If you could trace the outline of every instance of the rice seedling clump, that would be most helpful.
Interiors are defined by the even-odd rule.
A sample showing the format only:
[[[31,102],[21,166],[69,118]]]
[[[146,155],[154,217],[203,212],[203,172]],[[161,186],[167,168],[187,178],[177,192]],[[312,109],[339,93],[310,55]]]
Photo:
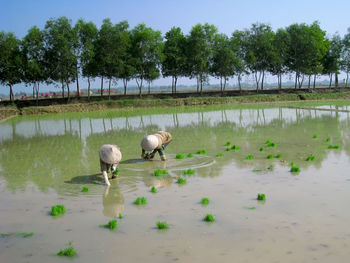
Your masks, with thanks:
[[[190,168],[190,169],[184,171],[183,174],[186,175],[191,175],[195,174],[196,171],[195,170]]]
[[[275,143],[269,140],[268,139],[265,143],[267,147],[274,147],[277,145]]]
[[[315,156],[311,155],[307,157],[306,160],[307,161],[313,161],[315,158]]]
[[[262,200],[260,201],[265,200],[266,200],[266,195],[262,193],[258,193],[257,196],[257,200]]]
[[[225,145],[226,146],[230,146],[231,144],[231,142],[227,141]]]
[[[216,157],[222,157],[223,155],[223,153],[218,153],[217,152]]]
[[[25,238],[30,237],[32,237],[34,234],[34,232],[29,233],[25,232],[21,233],[21,236]]]
[[[326,140],[326,142],[330,142],[330,138],[328,137]]]
[[[123,216],[120,212],[119,214],[119,219],[122,219],[123,217]]]
[[[199,150],[195,153],[200,154],[205,154],[208,152],[204,149],[200,150]]]
[[[231,151],[231,149],[232,148],[228,147],[227,146],[226,151]]]
[[[268,154],[270,155],[267,155],[267,159],[272,159],[274,156],[272,154]]]
[[[264,147],[260,147],[259,150],[260,151],[264,151],[266,149]]]
[[[247,160],[254,159],[254,156],[252,155],[247,155],[246,158]]]
[[[328,149],[340,149],[340,146],[338,145],[330,145],[329,144]]]
[[[236,145],[233,145],[231,148],[231,150],[236,150],[234,151],[240,150],[240,147]]]
[[[179,154],[176,154],[176,159],[184,159],[186,155],[183,153]]]
[[[271,164],[267,169],[272,171],[273,169],[274,171],[274,165]]]
[[[205,198],[207,197],[201,199],[201,204],[204,205],[208,205],[210,202],[209,198]]]
[[[157,188],[154,186],[152,186],[151,191],[153,193],[157,193]]]
[[[187,182],[187,180],[183,178],[179,177],[177,181],[178,184],[186,184]]]
[[[211,214],[207,214],[204,218],[203,220],[207,222],[214,222],[215,220],[215,219],[214,215]]]
[[[62,250],[58,250],[60,251],[56,254],[59,256],[73,257],[77,254],[76,253],[72,245],[72,242],[69,242],[69,246],[66,248]]]
[[[279,152],[276,156],[275,154],[275,158],[281,158],[282,156]]]
[[[88,192],[89,191],[88,187],[83,187],[81,191],[82,192]]]
[[[120,170],[118,167],[111,173],[114,175],[118,175]]]
[[[114,220],[109,221],[107,225],[107,226],[109,229],[113,229],[117,228],[117,220],[114,219]]]
[[[135,201],[134,203],[137,205],[143,205],[147,204],[147,199],[144,197],[138,197]]]
[[[164,169],[158,169],[154,170],[154,176],[160,177],[163,176],[168,175],[168,171]]]
[[[60,214],[65,214],[66,210],[64,206],[62,205],[55,205],[57,206],[52,206],[51,209],[51,215],[53,216],[62,215]]]
[[[313,136],[314,139],[318,138],[318,136],[319,135],[315,134]]]
[[[168,224],[165,222],[158,221],[156,225],[157,225],[158,229],[169,229],[170,228]]]
[[[187,154],[188,159],[189,158],[192,158],[194,155],[191,153]]]
[[[301,169],[299,167],[293,166],[292,165],[290,172],[297,173],[301,172]]]

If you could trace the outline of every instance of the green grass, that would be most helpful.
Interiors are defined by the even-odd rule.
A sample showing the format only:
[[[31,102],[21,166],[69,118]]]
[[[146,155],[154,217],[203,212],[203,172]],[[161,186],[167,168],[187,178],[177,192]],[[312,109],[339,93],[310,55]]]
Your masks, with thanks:
[[[231,144],[231,142],[227,141],[225,145],[226,146],[230,146]]]
[[[217,152],[216,157],[222,157],[223,155],[223,153],[218,153]]]
[[[254,155],[250,155],[252,154],[248,155],[247,155],[245,159],[248,160],[254,159]]]
[[[62,205],[55,205],[57,206],[52,206],[51,209],[51,215],[54,216],[65,214],[66,210],[64,206]]]
[[[209,222],[214,222],[215,220],[215,219],[214,215],[210,214],[207,214],[203,219],[204,221]]]
[[[236,151],[240,150],[240,147],[236,145],[233,145],[231,148],[231,150],[235,150]]]
[[[76,253],[72,245],[72,242],[69,242],[69,246],[66,248],[62,250],[58,250],[60,251],[56,254],[59,256],[74,257],[75,257]]]
[[[30,237],[32,237],[34,234],[34,232],[29,233],[25,232],[21,233],[21,236],[25,238]]]
[[[260,147],[259,150],[260,151],[264,151],[266,149],[264,147]]]
[[[183,174],[186,175],[191,175],[195,174],[196,171],[195,170],[190,168],[190,169],[184,171]]]
[[[265,158],[270,159],[274,158],[273,154],[268,154],[270,155],[266,155],[268,156]]]
[[[176,154],[176,159],[184,159],[186,155],[183,153],[179,154]]]
[[[290,172],[294,173],[298,173],[302,171],[301,170],[299,167],[293,166],[292,166],[290,170]]]
[[[83,187],[81,190],[81,192],[88,192],[89,190],[89,188],[87,187]]]
[[[147,204],[147,198],[143,197],[139,197],[133,202],[137,205],[143,205]]]
[[[316,135],[315,133],[313,136],[314,139],[317,139],[318,137],[317,133]]]
[[[208,205],[210,202],[209,198],[204,197],[204,198],[201,199],[201,204],[204,205]]]
[[[151,191],[153,193],[157,193],[158,192],[156,187],[154,186],[152,186]]]
[[[178,184],[186,184],[187,182],[187,180],[183,178],[179,177],[177,181]]]
[[[207,154],[207,151],[204,149],[200,150],[199,150],[195,153],[200,154]]]
[[[191,158],[195,156],[191,153],[188,153],[187,156],[187,158]]]
[[[170,228],[168,224],[169,223],[158,221],[156,224],[159,230],[160,229],[169,229]]]
[[[154,176],[160,177],[168,175],[168,171],[164,169],[157,169],[155,170],[154,171]]]
[[[282,156],[279,152],[276,156],[275,154],[275,158],[279,158],[278,159],[282,157]]]
[[[328,149],[339,149],[342,148],[338,145],[330,145],[329,144]]]
[[[266,195],[262,193],[258,193],[257,196],[257,200],[264,201],[262,200],[266,200]]]
[[[315,158],[315,156],[311,155],[307,157],[306,160],[307,161],[313,161]]]

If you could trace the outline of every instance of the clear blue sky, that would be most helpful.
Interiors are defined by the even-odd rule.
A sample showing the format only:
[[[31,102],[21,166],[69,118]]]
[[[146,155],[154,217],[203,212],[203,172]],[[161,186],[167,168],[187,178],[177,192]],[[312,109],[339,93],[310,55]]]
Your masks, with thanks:
[[[116,0],[63,0],[59,1],[49,0],[0,0],[0,31],[14,32],[20,39],[26,34],[29,28],[35,25],[42,29],[47,19],[65,16],[72,19],[73,25],[80,17],[87,21],[92,21],[99,27],[104,18],[110,18],[115,23],[126,19],[132,28],[139,23],[144,23],[154,29],[160,30],[164,34],[173,26],[180,26],[186,35],[194,24],[207,22],[217,26],[220,32],[230,35],[234,30],[249,28],[253,22],[269,23],[275,29],[288,26],[293,23],[305,23],[309,24],[316,20],[320,22],[321,28],[327,31],[329,37],[337,32],[343,37],[350,25],[350,0],[335,0],[331,1],[321,0],[284,0],[250,0],[246,1],[230,0],[133,0],[126,1]]]

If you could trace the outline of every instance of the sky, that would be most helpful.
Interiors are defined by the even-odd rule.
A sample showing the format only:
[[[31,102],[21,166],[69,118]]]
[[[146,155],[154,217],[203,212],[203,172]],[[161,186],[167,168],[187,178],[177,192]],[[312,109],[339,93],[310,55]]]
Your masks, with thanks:
[[[329,37],[338,32],[342,38],[350,26],[349,14],[350,10],[350,0],[283,0],[251,0],[247,1],[227,0],[132,0],[125,1],[115,0],[101,0],[97,1],[89,0],[0,0],[0,10],[2,10],[0,18],[0,31],[12,32],[21,39],[33,25],[43,29],[48,18],[54,18],[65,16],[72,20],[73,25],[79,18],[94,22],[99,28],[104,18],[110,18],[114,24],[126,19],[132,28],[141,22],[155,29],[161,31],[163,35],[174,26],[180,27],[185,34],[189,34],[190,28],[198,23],[208,23],[216,26],[219,31],[230,36],[233,31],[247,29],[255,22],[268,23],[274,29],[283,28],[295,23],[305,23],[310,24],[315,21],[319,21],[321,28],[326,31]],[[156,85],[166,85],[172,83],[167,79],[160,79],[155,82]],[[191,80],[185,79],[178,84],[192,84]],[[0,93],[4,93],[4,87],[0,87]]]

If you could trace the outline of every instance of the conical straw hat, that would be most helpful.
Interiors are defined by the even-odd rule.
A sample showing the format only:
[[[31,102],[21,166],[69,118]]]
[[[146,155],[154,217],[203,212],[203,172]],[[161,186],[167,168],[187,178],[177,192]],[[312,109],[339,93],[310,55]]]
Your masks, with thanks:
[[[148,135],[142,139],[141,144],[142,149],[146,150],[147,151],[153,151],[158,145],[158,140],[157,136],[153,135]]]
[[[106,144],[101,146],[99,154],[100,154],[100,159],[104,162],[108,164],[115,164],[120,162],[122,158],[122,155],[120,150],[118,146],[116,145]]]

